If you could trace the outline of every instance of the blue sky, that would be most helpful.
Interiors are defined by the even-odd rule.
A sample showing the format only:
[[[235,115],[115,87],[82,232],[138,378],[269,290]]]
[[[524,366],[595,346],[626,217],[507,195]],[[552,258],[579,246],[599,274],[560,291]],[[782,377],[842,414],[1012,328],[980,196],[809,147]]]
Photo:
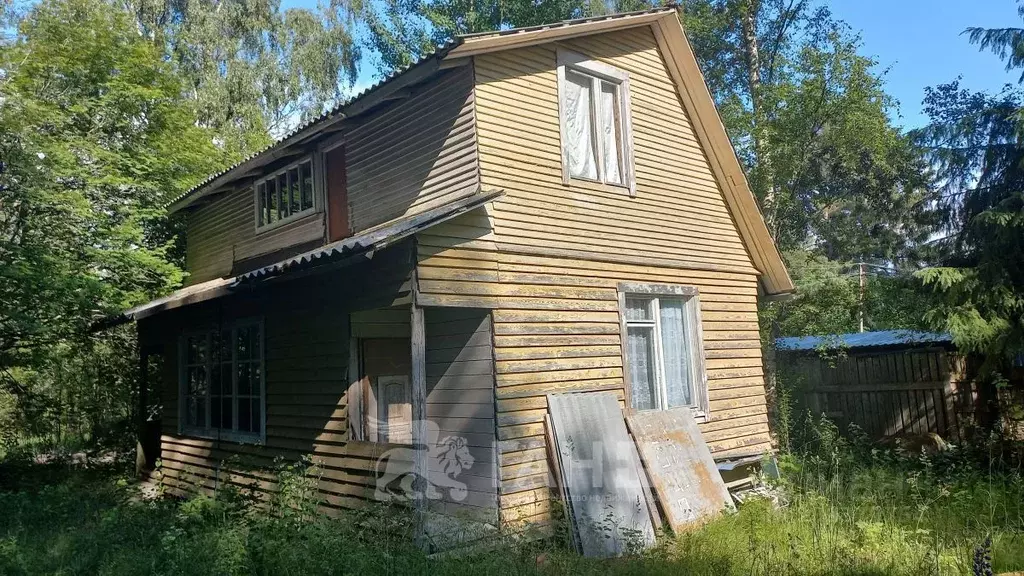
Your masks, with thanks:
[[[863,43],[862,53],[878,60],[880,70],[888,70],[885,76],[888,91],[902,104],[895,122],[907,128],[918,127],[926,121],[921,106],[925,87],[948,82],[962,76],[961,86],[969,89],[998,91],[1004,84],[1017,82],[1018,74],[1005,72],[1002,62],[993,54],[980,52],[960,33],[968,26],[1001,27],[1022,25],[1015,0],[820,0],[832,9],[834,16],[847,22],[854,31],[861,34]],[[373,55],[367,54],[362,63],[355,93],[373,83],[376,75]],[[314,0],[283,0],[285,6],[312,5]]]
[[[960,33],[968,26],[993,27],[1022,26],[1015,0],[826,0],[836,17],[845,21],[856,31],[861,33],[863,44],[862,53],[876,59],[882,69],[889,68],[885,78],[888,91],[902,103],[898,123],[909,128],[916,127],[927,121],[920,110],[925,87],[948,82],[962,76],[961,86],[969,89],[998,91],[1007,83],[1016,83],[1020,72],[1006,72],[1003,63],[994,54],[981,52]]]

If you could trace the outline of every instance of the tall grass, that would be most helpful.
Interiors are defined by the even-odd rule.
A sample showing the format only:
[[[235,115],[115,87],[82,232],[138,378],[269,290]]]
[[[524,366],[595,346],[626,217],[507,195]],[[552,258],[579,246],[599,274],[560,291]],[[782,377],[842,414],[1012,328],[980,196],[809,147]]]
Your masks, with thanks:
[[[375,508],[331,518],[317,513],[309,472],[301,465],[283,467],[279,472],[286,491],[259,507],[247,495],[229,490],[180,502],[167,499],[143,501],[118,462],[73,469],[61,463],[20,467],[18,482],[5,481],[0,495],[0,574],[305,574],[430,574],[466,576],[473,574],[524,575],[537,574],[854,575],[971,574],[978,546],[991,536],[994,571],[1024,570],[1024,484],[1018,471],[973,452],[963,450],[931,457],[891,452],[845,440],[825,423],[807,435],[800,455],[781,458],[782,477],[775,485],[785,501],[780,507],[767,500],[755,500],[691,533],[663,537],[656,548],[634,557],[603,561],[583,559],[559,547],[557,539],[530,543],[498,536],[488,552],[431,559],[412,545],[407,518],[398,510]],[[9,463],[0,464],[0,474],[10,473]]]

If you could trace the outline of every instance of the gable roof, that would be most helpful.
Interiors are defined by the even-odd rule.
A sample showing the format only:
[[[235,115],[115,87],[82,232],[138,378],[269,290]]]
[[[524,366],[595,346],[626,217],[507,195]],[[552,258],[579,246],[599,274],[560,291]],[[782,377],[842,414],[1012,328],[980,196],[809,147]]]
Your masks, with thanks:
[[[300,126],[268,148],[211,177],[173,201],[168,208],[172,212],[183,208],[206,196],[220,192],[234,181],[249,177],[263,165],[299,152],[289,149],[308,143],[342,120],[362,114],[389,100],[408,96],[405,89],[429,78],[455,60],[485,53],[512,49],[605,32],[650,25],[698,140],[703,149],[755,268],[760,272],[763,291],[770,296],[793,293],[795,287],[768,229],[682,27],[675,6],[668,6],[649,10],[559,22],[554,24],[459,36],[349,101]]]

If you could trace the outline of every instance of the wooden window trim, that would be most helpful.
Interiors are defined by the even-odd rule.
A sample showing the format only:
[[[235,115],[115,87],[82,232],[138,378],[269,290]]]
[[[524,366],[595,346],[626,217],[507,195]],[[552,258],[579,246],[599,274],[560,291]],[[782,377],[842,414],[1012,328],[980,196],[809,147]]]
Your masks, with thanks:
[[[705,356],[703,331],[698,288],[692,286],[638,283],[619,283],[617,293],[620,324],[620,349],[623,374],[625,401],[625,410],[636,411],[632,407],[632,386],[629,367],[627,333],[628,326],[625,313],[626,297],[631,296],[638,296],[654,298],[682,299],[692,315],[694,324],[694,336],[693,353],[697,359],[693,368],[695,405],[691,407],[695,418],[699,422],[706,422],[712,419],[709,401],[709,395]],[[658,360],[659,396],[664,392],[661,342],[660,333],[655,341]],[[653,323],[657,326],[655,330],[660,332],[660,315],[656,311]]]
[[[319,213],[322,209],[323,203],[320,197],[321,186],[318,180],[318,163],[314,161],[313,155],[307,155],[271,173],[264,174],[253,180],[251,193],[254,201],[253,209],[255,233],[258,235],[303,220],[312,215]],[[301,210],[284,218],[271,223],[261,224],[260,201],[258,190],[258,186],[306,163],[309,163],[313,188],[312,195],[313,206],[305,210]]]
[[[586,56],[563,48],[558,48],[556,53],[558,88],[558,102],[563,185],[569,185],[574,182],[583,182],[605,186],[618,190],[627,189],[631,198],[636,196],[635,164],[633,150],[629,73],[599,61],[590,59]],[[601,139],[597,138],[596,151],[598,179],[574,177],[569,174],[567,127],[562,95],[565,91],[567,67],[577,72],[595,79],[592,85],[591,107],[592,121],[596,122],[594,116],[598,90],[601,80],[618,85],[619,91],[621,157],[623,184],[604,181],[602,158]]]
[[[179,338],[178,347],[178,434],[183,436],[248,444],[266,444],[266,339],[264,319],[260,317],[249,317],[218,325],[212,325],[183,331]],[[259,390],[261,418],[260,433],[256,434],[210,427],[210,378],[213,353],[212,349],[208,349],[207,371],[208,376],[207,393],[206,427],[201,427],[186,425],[185,412],[187,408],[185,399],[187,386],[186,377],[187,352],[186,347],[187,338],[199,335],[206,336],[208,347],[210,343],[210,335],[213,331],[231,329],[233,337],[237,327],[259,326],[260,352],[259,356],[260,372]],[[236,366],[237,362],[237,347],[232,343],[232,398],[237,398]],[[237,415],[237,401],[233,414]]]

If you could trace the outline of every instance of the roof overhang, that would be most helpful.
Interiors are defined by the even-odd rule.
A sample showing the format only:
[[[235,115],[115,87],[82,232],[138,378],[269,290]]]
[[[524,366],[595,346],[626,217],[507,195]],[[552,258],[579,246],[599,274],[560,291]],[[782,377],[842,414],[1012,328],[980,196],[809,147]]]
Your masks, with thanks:
[[[700,69],[675,11],[662,15],[652,24],[652,28],[698,139],[702,146],[732,214],[753,264],[760,273],[763,290],[767,296],[777,296],[794,292],[795,288],[779,251],[769,231]]]
[[[422,213],[393,220],[359,234],[236,276],[215,279],[183,288],[173,293],[133,308],[96,324],[95,329],[104,329],[128,322],[140,320],[164,312],[233,294],[256,283],[274,278],[296,278],[303,274],[330,270],[372,258],[376,252],[395,244],[417,233],[490,203],[504,193],[500,190],[478,191],[476,193]]]
[[[459,39],[439,48],[408,67],[395,73],[343,104],[338,106],[316,118],[302,124],[267,148],[255,153],[226,169],[213,175],[171,201],[167,206],[168,213],[172,214],[195,204],[205,198],[229,191],[258,174],[264,166],[286,158],[307,154],[313,143],[326,133],[332,133],[342,121],[364,114],[387,102],[409,96],[409,88],[430,78],[445,66],[441,65],[450,48],[459,45]]]

